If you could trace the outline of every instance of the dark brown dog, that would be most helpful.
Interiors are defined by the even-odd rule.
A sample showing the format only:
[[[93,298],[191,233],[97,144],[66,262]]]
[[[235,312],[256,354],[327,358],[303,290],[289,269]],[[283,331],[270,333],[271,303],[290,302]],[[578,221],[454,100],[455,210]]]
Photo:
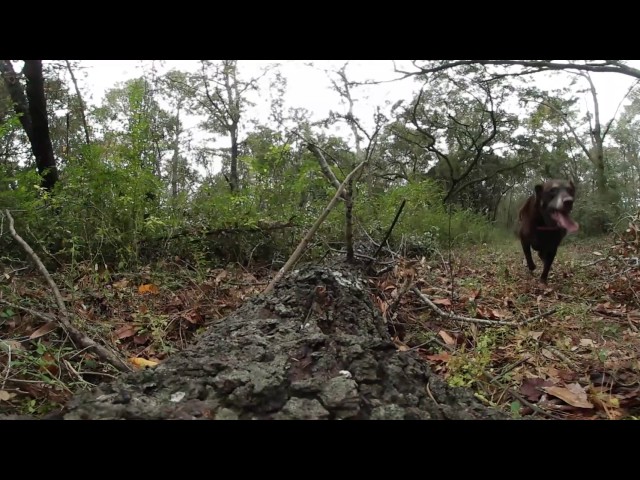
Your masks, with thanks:
[[[522,207],[519,212],[520,227],[518,233],[529,271],[533,274],[536,267],[532,258],[531,248],[537,251],[544,265],[540,280],[546,284],[551,266],[555,258],[558,247],[566,234],[578,231],[579,225],[569,217],[573,207],[575,195],[575,187],[572,181],[560,180],[550,180],[544,183],[535,186],[535,195],[530,196]]]

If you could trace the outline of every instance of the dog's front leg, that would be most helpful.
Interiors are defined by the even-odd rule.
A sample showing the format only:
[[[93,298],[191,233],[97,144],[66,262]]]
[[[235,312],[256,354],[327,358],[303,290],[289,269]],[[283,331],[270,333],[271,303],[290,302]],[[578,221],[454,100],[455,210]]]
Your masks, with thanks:
[[[521,242],[522,248],[524,253],[528,268],[532,274],[536,267],[536,266],[532,259],[531,246],[530,242],[526,240],[521,238]]]
[[[554,249],[549,251],[544,252],[542,256],[544,264],[543,271],[541,275],[540,280],[545,284],[547,283],[548,277],[550,270],[552,264],[555,258],[558,249]]]

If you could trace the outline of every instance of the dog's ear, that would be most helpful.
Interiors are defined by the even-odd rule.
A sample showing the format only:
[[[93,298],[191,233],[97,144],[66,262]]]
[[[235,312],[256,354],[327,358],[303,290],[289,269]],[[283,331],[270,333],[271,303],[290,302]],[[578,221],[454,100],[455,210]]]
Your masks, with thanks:
[[[569,182],[570,187],[575,191],[576,189],[575,185],[572,179],[570,179]]]
[[[538,184],[536,185],[535,186],[535,192],[537,197],[540,197],[542,194],[543,190],[543,186],[542,184]]]

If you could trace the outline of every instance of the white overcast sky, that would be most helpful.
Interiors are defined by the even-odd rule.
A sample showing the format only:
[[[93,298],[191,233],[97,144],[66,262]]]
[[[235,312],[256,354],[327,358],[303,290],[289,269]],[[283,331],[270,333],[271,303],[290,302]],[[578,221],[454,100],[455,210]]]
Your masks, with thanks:
[[[280,65],[280,70],[288,82],[285,98],[285,107],[301,107],[307,109],[315,120],[325,117],[330,110],[344,111],[344,107],[340,105],[338,94],[331,90],[330,82],[324,70],[335,70],[344,64],[345,60],[320,61],[298,60],[239,60],[239,72],[242,78],[257,77],[263,67],[276,63]],[[78,75],[83,93],[90,104],[98,104],[106,90],[115,87],[118,82],[140,76],[151,65],[151,61],[135,60],[81,60],[83,74]],[[412,79],[359,88],[356,92],[357,101],[354,113],[369,125],[376,106],[382,106],[388,101],[392,104],[401,99],[410,100],[419,87]],[[607,122],[614,114],[618,105],[630,86],[635,80],[628,76],[612,73],[597,73],[591,75],[598,92],[602,121]],[[391,60],[349,61],[347,72],[349,79],[359,81],[367,79],[386,80],[397,77]],[[157,64],[159,74],[172,68],[193,71],[199,68],[198,60],[167,60]],[[248,112],[248,117],[266,121],[268,114],[268,96],[264,90],[257,100],[258,105]],[[543,88],[552,88],[559,82],[539,74],[527,78]],[[585,94],[582,105],[591,104],[589,95]],[[185,123],[187,128],[195,128],[195,120]],[[640,61],[629,61],[632,66],[640,68]],[[398,65],[409,65],[404,61],[397,61]],[[560,77],[567,83],[567,76]]]

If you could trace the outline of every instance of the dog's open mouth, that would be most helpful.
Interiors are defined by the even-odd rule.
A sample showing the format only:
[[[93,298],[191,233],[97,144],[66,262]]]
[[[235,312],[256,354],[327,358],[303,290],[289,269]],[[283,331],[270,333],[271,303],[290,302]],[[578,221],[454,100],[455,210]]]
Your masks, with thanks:
[[[578,223],[575,222],[568,214],[561,211],[556,211],[551,214],[551,216],[558,225],[559,226],[565,229],[570,233],[574,233],[578,231],[579,227]]]

